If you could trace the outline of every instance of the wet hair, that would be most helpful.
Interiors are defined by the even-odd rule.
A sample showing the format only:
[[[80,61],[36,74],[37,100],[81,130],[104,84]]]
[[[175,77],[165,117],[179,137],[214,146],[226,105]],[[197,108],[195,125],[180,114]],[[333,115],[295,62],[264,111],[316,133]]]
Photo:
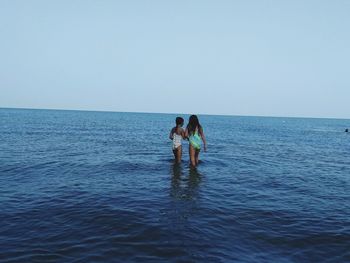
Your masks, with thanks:
[[[191,115],[189,119],[189,122],[187,126],[188,131],[190,135],[195,133],[195,130],[198,129],[198,130],[202,128],[200,124],[197,116],[195,115]]]
[[[349,129],[345,129],[345,132],[349,132]]]
[[[176,117],[176,125],[178,126],[179,125],[183,125],[184,121],[185,120],[181,117]]]

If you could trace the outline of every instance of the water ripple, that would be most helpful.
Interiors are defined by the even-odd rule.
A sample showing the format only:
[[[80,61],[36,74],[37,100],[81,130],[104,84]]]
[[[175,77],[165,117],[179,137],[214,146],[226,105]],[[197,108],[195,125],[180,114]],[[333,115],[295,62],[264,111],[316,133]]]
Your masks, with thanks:
[[[350,167],[347,157],[349,138],[339,131],[350,124],[347,120],[291,119],[271,118],[200,116],[209,141],[208,153],[201,153],[201,162],[197,169],[190,169],[186,141],[184,145],[184,161],[179,165],[174,165],[169,141],[167,136],[174,119],[174,115],[51,111],[11,110],[0,109],[0,116],[0,243],[0,257],[2,262],[140,262],[348,262],[350,258],[349,246],[350,242]]]

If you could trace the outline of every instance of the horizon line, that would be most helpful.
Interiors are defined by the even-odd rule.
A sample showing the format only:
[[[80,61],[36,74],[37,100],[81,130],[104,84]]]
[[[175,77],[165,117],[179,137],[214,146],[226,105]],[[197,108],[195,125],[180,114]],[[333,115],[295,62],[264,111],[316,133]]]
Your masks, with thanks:
[[[176,113],[166,112],[158,112],[136,111],[124,111],[108,110],[78,109],[74,109],[52,108],[40,108],[18,107],[1,107],[0,105],[0,109],[27,110],[41,110],[64,111],[70,111],[93,112],[97,112],[120,113],[125,113],[148,114],[160,114],[177,115],[175,114],[182,115],[190,115],[194,113],[174,112]],[[222,114],[202,113],[196,113],[197,115],[212,116],[235,117],[250,117],[273,118],[290,118],[313,119],[325,119],[346,120],[350,120],[350,118],[338,117],[323,117],[301,116],[280,116],[274,115],[276,116],[266,115],[249,115],[227,114]]]

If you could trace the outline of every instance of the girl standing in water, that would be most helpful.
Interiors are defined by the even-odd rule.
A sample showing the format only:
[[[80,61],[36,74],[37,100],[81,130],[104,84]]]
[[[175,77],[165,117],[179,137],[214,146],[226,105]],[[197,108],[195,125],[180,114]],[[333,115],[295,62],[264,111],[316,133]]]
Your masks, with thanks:
[[[181,163],[182,153],[182,140],[184,137],[185,139],[184,134],[185,133],[182,127],[184,123],[184,119],[180,117],[177,117],[176,120],[176,126],[171,129],[169,137],[173,142],[172,148],[176,163]]]
[[[185,137],[189,139],[189,149],[190,161],[192,166],[195,167],[198,165],[199,161],[199,155],[201,147],[201,141],[203,141],[204,147],[204,151],[208,150],[207,149],[206,141],[202,126],[200,124],[197,116],[195,115],[191,115],[189,119],[189,122],[186,128],[185,133]]]

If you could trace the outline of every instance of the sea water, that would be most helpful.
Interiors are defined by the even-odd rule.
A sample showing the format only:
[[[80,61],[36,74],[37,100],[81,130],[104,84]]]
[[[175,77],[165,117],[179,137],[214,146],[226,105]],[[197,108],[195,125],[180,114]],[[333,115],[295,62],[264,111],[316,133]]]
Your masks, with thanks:
[[[350,127],[350,120],[215,116],[199,115],[208,143],[208,152],[199,154],[201,161],[197,169],[190,169],[187,142],[183,143],[183,162],[174,166],[169,133],[178,115],[102,112],[0,109],[0,262],[9,262],[235,262],[350,262],[350,134],[343,132]],[[187,121],[188,115],[180,115]]]

